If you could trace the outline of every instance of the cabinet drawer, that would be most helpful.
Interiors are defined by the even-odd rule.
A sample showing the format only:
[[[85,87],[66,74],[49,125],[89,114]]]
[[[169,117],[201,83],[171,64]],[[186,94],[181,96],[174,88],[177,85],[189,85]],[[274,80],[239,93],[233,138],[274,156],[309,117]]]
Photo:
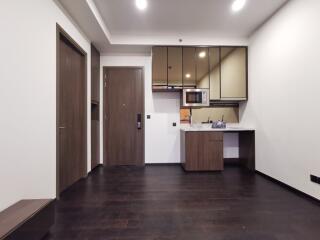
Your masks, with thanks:
[[[185,134],[189,137],[197,137],[203,141],[223,141],[223,132],[217,132],[209,131],[207,132],[188,132]]]
[[[204,132],[201,134],[203,134],[202,136],[204,139],[204,141],[223,141],[223,132]]]

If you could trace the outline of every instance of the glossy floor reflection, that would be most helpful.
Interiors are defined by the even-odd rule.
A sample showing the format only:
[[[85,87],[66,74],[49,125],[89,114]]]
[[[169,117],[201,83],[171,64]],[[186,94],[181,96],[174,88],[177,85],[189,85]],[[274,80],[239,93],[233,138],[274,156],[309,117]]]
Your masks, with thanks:
[[[222,173],[185,173],[180,166],[148,166],[143,169],[139,168],[123,167],[108,169],[101,167],[95,170],[88,178],[77,183],[63,194],[61,200],[57,203],[56,216],[56,223],[50,234],[44,239],[48,240],[54,239],[109,240],[273,240],[315,240],[320,238],[320,207],[318,203],[307,199],[259,175],[251,173],[236,167],[229,167]]]

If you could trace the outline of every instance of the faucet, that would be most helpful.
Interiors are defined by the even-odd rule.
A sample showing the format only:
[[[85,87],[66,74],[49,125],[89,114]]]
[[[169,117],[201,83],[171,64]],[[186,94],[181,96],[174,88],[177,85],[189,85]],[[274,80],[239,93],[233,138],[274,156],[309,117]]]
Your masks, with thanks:
[[[204,124],[209,124],[210,122],[210,116],[209,116],[207,121],[203,122],[200,123]]]
[[[192,114],[190,114],[189,117],[189,122],[191,126],[192,124]]]

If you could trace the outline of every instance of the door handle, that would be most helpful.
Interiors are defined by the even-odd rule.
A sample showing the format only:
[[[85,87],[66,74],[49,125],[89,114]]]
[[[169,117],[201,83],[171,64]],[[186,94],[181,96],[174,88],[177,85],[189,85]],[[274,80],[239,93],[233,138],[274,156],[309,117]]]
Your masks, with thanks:
[[[142,129],[142,114],[140,113],[138,114],[137,115],[137,128],[138,130]]]
[[[59,129],[66,129],[66,127],[59,127]]]

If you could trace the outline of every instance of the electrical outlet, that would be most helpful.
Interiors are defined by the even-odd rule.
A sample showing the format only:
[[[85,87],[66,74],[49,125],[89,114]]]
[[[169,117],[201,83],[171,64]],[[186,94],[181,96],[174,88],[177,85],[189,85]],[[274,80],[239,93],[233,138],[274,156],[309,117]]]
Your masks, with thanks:
[[[147,119],[151,119],[151,115],[147,115]]]
[[[314,175],[310,175],[310,179],[312,183],[313,182],[319,184],[320,184],[320,177],[318,177]]]
[[[174,121],[173,126],[174,127],[178,126],[177,125]]]

